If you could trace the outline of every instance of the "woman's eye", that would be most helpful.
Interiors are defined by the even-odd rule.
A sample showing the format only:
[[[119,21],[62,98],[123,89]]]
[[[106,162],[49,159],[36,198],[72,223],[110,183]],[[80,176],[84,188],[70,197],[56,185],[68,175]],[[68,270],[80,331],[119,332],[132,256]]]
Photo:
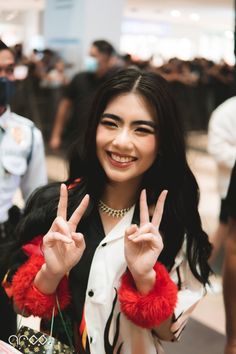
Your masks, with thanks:
[[[117,124],[115,122],[106,120],[102,120],[100,123],[105,126],[112,127],[117,127]]]
[[[154,131],[147,128],[141,127],[137,128],[136,127],[136,132],[140,133],[149,134],[154,134]]]

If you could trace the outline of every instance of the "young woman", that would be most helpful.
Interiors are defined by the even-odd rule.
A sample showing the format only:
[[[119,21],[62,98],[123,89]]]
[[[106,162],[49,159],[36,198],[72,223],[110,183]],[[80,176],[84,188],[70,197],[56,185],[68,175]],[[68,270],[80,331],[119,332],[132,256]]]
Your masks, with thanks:
[[[22,247],[13,257],[11,270],[5,285],[19,311],[43,317],[42,326],[47,327],[52,315],[53,307],[57,315],[57,298],[63,312],[78,353],[107,354],[148,354],[161,353],[160,339],[173,340],[178,339],[192,310],[205,293],[204,286],[207,282],[210,270],[207,261],[211,248],[206,234],[202,229],[198,209],[199,190],[196,181],[187,163],[183,136],[172,98],[164,79],[155,74],[129,69],[117,73],[103,85],[97,95],[92,108],[85,146],[81,147],[78,142],[74,146],[70,160],[70,177],[63,185],[53,184],[36,191],[27,204],[24,217],[17,231]],[[56,316],[55,331],[60,339],[65,340],[59,316]]]

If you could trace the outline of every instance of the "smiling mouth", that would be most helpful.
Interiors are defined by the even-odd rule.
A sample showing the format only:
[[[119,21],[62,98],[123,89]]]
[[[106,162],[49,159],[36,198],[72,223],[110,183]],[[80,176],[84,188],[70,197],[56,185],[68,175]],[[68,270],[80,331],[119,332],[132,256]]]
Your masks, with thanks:
[[[123,164],[128,164],[133,162],[137,160],[137,158],[135,157],[124,155],[122,155],[111,152],[108,151],[107,153],[111,160],[116,163]]]

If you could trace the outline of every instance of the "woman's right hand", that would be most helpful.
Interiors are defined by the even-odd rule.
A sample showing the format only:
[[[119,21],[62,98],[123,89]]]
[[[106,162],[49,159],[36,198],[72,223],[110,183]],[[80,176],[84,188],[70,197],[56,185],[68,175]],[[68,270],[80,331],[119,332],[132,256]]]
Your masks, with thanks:
[[[82,256],[85,249],[85,243],[83,235],[80,233],[76,233],[76,228],[88,206],[89,201],[89,197],[87,194],[73,213],[69,220],[67,220],[67,215],[68,193],[66,185],[62,183],[60,191],[60,197],[57,212],[57,216],[53,222],[50,229],[43,239],[43,250],[45,261],[45,271],[49,274],[60,278],[66,274],[78,263]]]

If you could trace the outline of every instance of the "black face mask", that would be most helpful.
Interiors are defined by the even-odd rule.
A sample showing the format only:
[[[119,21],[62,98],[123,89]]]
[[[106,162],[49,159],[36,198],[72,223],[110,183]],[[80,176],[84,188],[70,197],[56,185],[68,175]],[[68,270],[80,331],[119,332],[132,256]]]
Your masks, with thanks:
[[[10,100],[13,95],[15,91],[15,85],[14,81],[11,81],[5,77],[0,77],[0,106],[5,107],[9,104]]]

